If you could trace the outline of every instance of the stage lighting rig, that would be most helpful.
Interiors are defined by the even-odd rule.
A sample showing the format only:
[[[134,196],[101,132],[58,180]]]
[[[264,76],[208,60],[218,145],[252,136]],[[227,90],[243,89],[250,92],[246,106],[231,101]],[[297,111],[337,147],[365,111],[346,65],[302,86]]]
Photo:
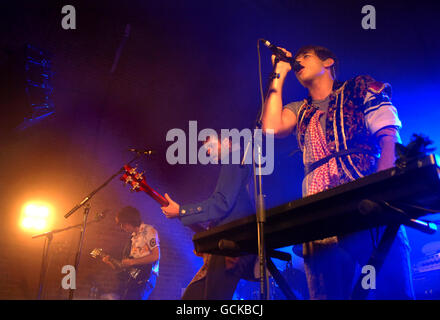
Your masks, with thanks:
[[[22,130],[27,128],[54,113],[54,104],[52,98],[53,91],[51,54],[30,44],[29,43],[17,50],[2,49],[2,55],[0,61],[0,91],[2,110],[8,110],[8,113],[3,116],[0,122],[2,133],[7,133],[16,130]]]
[[[48,53],[29,44],[25,46],[25,88],[27,103],[30,108],[30,112],[18,129],[24,129],[38,121],[54,113],[54,105],[52,99],[53,85],[52,87],[51,57]]]

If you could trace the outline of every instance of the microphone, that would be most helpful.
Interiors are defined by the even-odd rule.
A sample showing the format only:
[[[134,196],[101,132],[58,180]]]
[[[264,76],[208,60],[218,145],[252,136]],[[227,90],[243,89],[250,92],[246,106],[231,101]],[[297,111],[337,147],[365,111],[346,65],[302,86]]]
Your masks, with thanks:
[[[156,153],[155,151],[151,150],[143,149],[139,149],[131,148],[129,149],[128,150],[128,151],[136,153],[140,155],[151,155]]]
[[[299,62],[295,60],[293,66],[293,67],[294,72],[297,72],[304,68],[304,66],[302,66]]]
[[[269,48],[276,57],[283,61],[288,62],[292,64],[294,63],[294,61],[292,57],[287,57],[286,53],[276,46],[272,44],[267,40],[263,39],[261,39],[264,45]]]
[[[279,60],[287,62],[291,64],[294,71],[295,72],[297,72],[304,68],[300,63],[291,57],[287,57],[286,53],[283,51],[278,47],[272,44],[267,40],[263,39],[261,39],[264,45],[269,48],[272,52]]]

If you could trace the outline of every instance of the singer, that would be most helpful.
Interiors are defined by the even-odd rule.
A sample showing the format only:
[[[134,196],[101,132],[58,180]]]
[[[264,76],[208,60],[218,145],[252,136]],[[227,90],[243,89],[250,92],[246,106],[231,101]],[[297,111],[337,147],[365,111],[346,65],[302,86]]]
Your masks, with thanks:
[[[281,59],[276,63],[275,70],[280,76],[272,81],[263,110],[263,130],[273,129],[276,137],[284,137],[295,131],[299,146],[302,152],[305,169],[305,177],[303,183],[303,196],[308,196],[393,166],[395,161],[394,146],[399,139],[399,131],[401,124],[396,109],[391,102],[391,88],[389,84],[378,82],[368,75],[362,75],[346,81],[336,81],[338,61],[334,53],[328,49],[320,46],[306,46],[299,49],[295,56],[286,50],[279,47],[287,57],[292,58],[296,65],[294,72],[299,83],[308,90],[308,97],[283,106],[282,91],[287,76],[292,68],[292,64]],[[303,244],[303,256],[311,299],[349,299],[354,279],[360,275],[355,271],[364,267],[373,249],[377,245],[384,228],[377,228],[342,237],[332,237]],[[414,299],[410,271],[409,246],[404,227],[402,226],[377,277],[377,288],[369,293],[368,299]],[[275,53],[272,57],[272,63],[275,63]]]

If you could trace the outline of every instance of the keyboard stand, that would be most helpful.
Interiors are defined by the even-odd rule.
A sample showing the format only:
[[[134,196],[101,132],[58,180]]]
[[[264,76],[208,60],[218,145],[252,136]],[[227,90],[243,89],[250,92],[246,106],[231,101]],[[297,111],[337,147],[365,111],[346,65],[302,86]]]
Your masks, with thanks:
[[[366,265],[374,266],[376,279],[379,272],[382,267],[386,257],[394,241],[401,224],[403,224],[407,226],[429,234],[433,234],[437,231],[437,227],[434,223],[426,222],[409,218],[409,215],[401,209],[393,207],[387,203],[383,202],[387,208],[387,211],[383,214],[389,214],[392,219],[397,219],[403,222],[399,223],[387,225],[385,230],[377,247],[373,249],[373,251]],[[351,300],[365,300],[370,292],[369,288],[363,289],[362,282],[364,276],[362,273],[359,277],[351,295]],[[383,203],[381,207],[384,207]]]
[[[280,289],[288,300],[298,300],[298,298],[293,292],[280,272],[276,267],[271,258],[269,256],[266,260],[267,267],[272,276]]]

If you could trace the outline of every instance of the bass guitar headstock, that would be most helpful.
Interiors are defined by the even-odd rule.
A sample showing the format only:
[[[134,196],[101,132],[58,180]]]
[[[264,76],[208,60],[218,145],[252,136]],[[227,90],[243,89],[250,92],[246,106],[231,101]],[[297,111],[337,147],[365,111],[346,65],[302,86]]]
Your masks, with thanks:
[[[129,185],[133,188],[130,189],[137,192],[141,191],[145,191],[145,186],[147,186],[147,184],[144,176],[144,172],[140,173],[137,172],[137,168],[129,166],[130,165],[124,165],[124,168],[125,172],[121,178],[119,179],[122,181],[127,185]]]
[[[122,181],[127,185],[131,185],[131,190],[137,192],[142,191],[146,193],[162,206],[168,206],[169,202],[160,194],[155,190],[148,185],[144,176],[144,172],[138,174],[137,168],[132,167],[126,164],[123,168],[124,169],[124,173],[120,179]]]

